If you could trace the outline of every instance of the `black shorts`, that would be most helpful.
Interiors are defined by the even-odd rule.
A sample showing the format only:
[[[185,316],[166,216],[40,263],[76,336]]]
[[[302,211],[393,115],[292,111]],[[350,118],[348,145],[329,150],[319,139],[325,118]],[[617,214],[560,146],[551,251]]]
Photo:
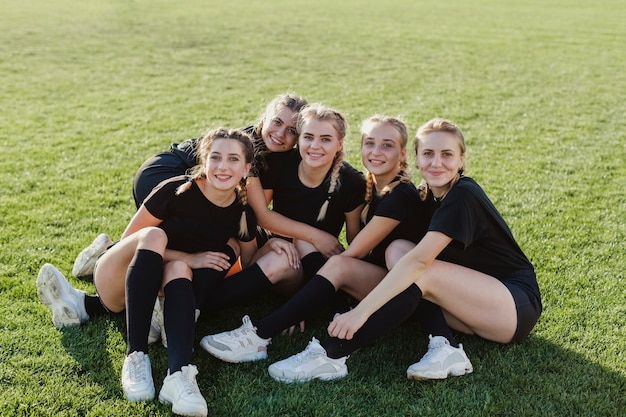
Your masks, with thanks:
[[[538,320],[542,312],[542,307],[541,298],[534,271],[520,271],[504,277],[501,281],[507,288],[512,295],[516,306],[517,314],[517,327],[513,338],[512,343],[519,343],[527,336],[534,327]]]

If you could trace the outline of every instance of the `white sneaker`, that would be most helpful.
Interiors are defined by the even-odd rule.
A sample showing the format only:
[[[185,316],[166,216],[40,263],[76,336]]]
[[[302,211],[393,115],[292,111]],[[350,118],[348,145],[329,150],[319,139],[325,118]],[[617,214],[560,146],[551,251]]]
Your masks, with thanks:
[[[157,297],[153,310],[150,329],[148,337],[148,344],[152,344],[161,339],[164,347],[167,348],[167,339],[165,333],[164,321],[163,316],[163,302],[161,298]]]
[[[268,372],[275,380],[288,383],[309,381],[313,379],[319,379],[325,381],[332,380],[344,377],[348,375],[347,365],[345,363],[349,356],[336,359],[329,358],[325,350],[315,337],[309,343],[304,351],[283,360],[277,362],[269,366]]]
[[[446,337],[429,335],[428,351],[420,361],[410,366],[407,370],[407,377],[414,380],[429,379],[445,379],[448,375],[459,376],[473,372],[473,368],[471,363],[464,351],[461,343],[458,348],[452,347]]]
[[[206,401],[201,394],[197,384],[196,377],[198,373],[196,366],[192,365],[182,366],[181,371],[176,372],[171,375],[166,376],[162,387],[159,394],[159,400],[162,402],[172,404],[172,409],[173,413],[185,416],[199,416],[204,417],[208,415],[208,409]]]
[[[84,303],[85,293],[72,287],[60,271],[51,264],[47,263],[42,266],[39,272],[36,283],[38,296],[41,301],[52,310],[52,319],[53,323],[57,328],[77,326],[90,319],[86,312]]]
[[[93,275],[95,265],[98,258],[112,242],[108,235],[104,234],[99,234],[89,246],[81,251],[77,257],[74,263],[72,272],[74,276],[81,277]]]
[[[236,329],[214,335],[205,336],[200,343],[201,347],[214,356],[226,362],[235,363],[246,362],[267,359],[267,346],[271,343],[271,338],[267,339],[260,338],[256,333],[256,328],[252,325],[249,316],[245,315],[242,320],[243,325]]]
[[[134,402],[150,400],[154,399],[155,393],[150,361],[148,355],[143,352],[135,351],[126,357],[122,369],[122,388],[128,400]]]

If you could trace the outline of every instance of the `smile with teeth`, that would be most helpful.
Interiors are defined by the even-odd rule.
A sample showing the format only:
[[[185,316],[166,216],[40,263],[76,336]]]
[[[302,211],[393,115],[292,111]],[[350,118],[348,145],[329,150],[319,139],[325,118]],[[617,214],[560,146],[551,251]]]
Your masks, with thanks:
[[[278,145],[282,145],[284,144],[283,142],[276,139],[275,137],[271,136],[270,135],[270,140],[271,138],[272,142]]]
[[[371,160],[370,158],[369,163],[374,166],[379,166],[384,164],[386,162],[379,160]]]

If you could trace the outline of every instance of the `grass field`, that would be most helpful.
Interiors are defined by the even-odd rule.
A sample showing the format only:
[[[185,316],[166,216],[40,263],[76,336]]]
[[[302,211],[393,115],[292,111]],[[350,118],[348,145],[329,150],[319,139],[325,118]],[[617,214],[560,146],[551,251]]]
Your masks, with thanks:
[[[200,369],[199,384],[213,416],[245,416],[495,416],[621,416],[626,415],[626,88],[626,3],[615,0],[512,0],[261,1],[83,0],[0,0],[0,416],[118,416],[169,415],[169,408],[156,402],[130,404],[125,400],[119,382],[125,348],[123,319],[101,318],[82,327],[59,331],[52,326],[49,311],[36,297],[35,278],[43,262],[51,262],[69,275],[75,257],[100,231],[119,237],[133,213],[132,178],[139,165],[149,156],[210,127],[252,125],[268,99],[287,89],[342,110],[351,124],[348,159],[359,168],[358,123],[373,112],[404,116],[413,134],[419,125],[436,115],[453,119],[463,128],[469,147],[469,175],[478,180],[507,220],[519,242],[536,267],[544,299],[544,313],[530,337],[520,345],[502,346],[473,337],[458,335],[474,365],[474,374],[438,382],[415,383],[405,379],[405,369],[423,355],[428,340],[415,323],[407,323],[376,345],[358,352],[348,362],[350,375],[341,381],[290,386],[275,382],[266,374],[267,365],[301,350],[312,336],[324,337],[326,317],[311,323],[303,335],[275,337],[268,361],[238,365],[223,364],[197,348],[193,359]],[[198,321],[197,337],[237,326],[243,313],[260,316],[281,301],[270,299],[245,309],[234,309]],[[150,351],[157,390],[166,372],[166,350],[154,345]],[[72,284],[93,294],[93,284],[70,277]]]

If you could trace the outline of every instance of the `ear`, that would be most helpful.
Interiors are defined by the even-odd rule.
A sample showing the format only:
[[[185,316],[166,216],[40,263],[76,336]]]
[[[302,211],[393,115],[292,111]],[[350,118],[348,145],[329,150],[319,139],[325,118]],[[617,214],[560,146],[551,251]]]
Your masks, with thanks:
[[[246,165],[246,169],[244,174],[243,177],[244,181],[249,175],[249,173],[251,169],[252,165],[251,163],[247,163]]]
[[[405,148],[401,150],[400,157],[400,161],[402,162],[406,162],[406,148]]]

